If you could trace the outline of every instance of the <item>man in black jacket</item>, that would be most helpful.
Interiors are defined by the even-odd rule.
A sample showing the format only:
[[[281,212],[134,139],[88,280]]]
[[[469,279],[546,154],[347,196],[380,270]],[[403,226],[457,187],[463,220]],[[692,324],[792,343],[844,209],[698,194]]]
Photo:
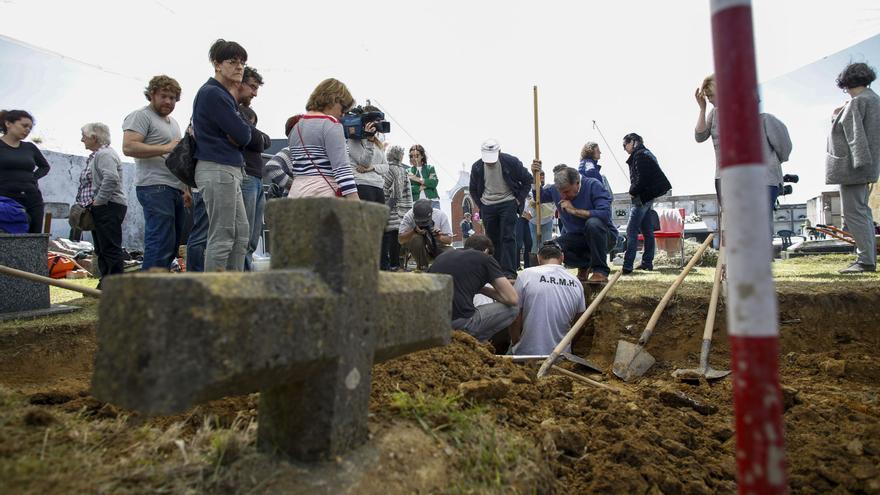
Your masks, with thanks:
[[[500,145],[495,139],[488,139],[481,147],[482,158],[473,164],[470,176],[469,193],[480,213],[486,234],[495,246],[494,256],[507,277],[516,278],[516,259],[515,228],[517,220],[522,211],[532,185],[532,176],[519,159],[511,155],[500,152]]]
[[[629,221],[627,227],[627,243],[622,270],[623,274],[628,274],[632,272],[638,241],[639,232],[644,236],[644,250],[641,263],[636,269],[652,271],[655,251],[654,224],[652,210],[653,200],[671,190],[671,185],[662,171],[656,158],[644,145],[642,137],[634,133],[630,133],[624,137],[623,142],[624,149],[630,156],[627,160],[629,168],[631,184],[629,191],[632,199]]]

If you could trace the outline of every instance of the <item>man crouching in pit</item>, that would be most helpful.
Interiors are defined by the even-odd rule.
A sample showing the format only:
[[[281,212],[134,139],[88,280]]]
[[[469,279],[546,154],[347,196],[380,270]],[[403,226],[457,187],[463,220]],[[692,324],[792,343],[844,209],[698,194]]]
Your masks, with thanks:
[[[585,303],[583,287],[580,281],[563,267],[564,255],[559,245],[554,241],[546,241],[537,254],[539,265],[520,272],[514,287],[519,299],[519,315],[509,331],[513,342],[512,353],[516,355],[548,355],[564,337],[571,326],[585,311]],[[564,352],[571,352],[568,347]]]
[[[472,235],[465,241],[464,249],[451,250],[436,258],[428,272],[452,275],[454,289],[451,328],[464,331],[482,342],[491,341],[499,353],[505,353],[509,340],[508,328],[518,314],[518,299],[515,291],[509,280],[505,276],[497,260],[492,256],[494,247],[491,241],[486,235]],[[475,307],[473,300],[477,293],[490,297],[496,302]]]

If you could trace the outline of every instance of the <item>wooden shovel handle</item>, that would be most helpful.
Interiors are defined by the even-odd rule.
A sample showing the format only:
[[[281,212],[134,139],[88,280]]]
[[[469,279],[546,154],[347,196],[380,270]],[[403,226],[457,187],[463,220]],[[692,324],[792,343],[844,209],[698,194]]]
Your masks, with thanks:
[[[646,345],[663,311],[671,298],[677,289],[708,247],[714,237],[714,233],[710,233],[694,255],[666,292],[651,317],[639,340],[639,345],[643,346]]]
[[[708,340],[712,338],[713,331],[720,290],[721,274],[722,276],[723,258],[724,252],[722,248],[719,252],[710,300],[708,312],[703,335],[703,341]]]
[[[571,342],[577,333],[588,319],[596,310],[601,302],[620,277],[623,271],[617,271],[609,280],[605,286],[593,300],[590,305],[550,354],[544,362],[538,372],[537,379],[546,375],[550,368],[564,350]]]
[[[11,276],[58,287],[78,292],[87,295],[100,298],[101,292],[100,290],[82,286],[65,281],[50,278],[24,271],[2,265],[0,265],[0,273]]]

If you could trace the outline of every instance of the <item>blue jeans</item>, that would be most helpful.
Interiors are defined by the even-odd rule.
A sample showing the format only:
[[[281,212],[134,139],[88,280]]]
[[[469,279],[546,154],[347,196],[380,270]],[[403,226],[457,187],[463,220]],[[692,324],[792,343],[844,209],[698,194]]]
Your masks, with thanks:
[[[494,255],[506,277],[516,277],[516,250],[515,229],[519,215],[517,211],[517,204],[514,199],[500,204],[488,205],[484,204],[480,212],[486,234],[492,242],[494,247]]]
[[[183,201],[183,193],[179,189],[164,185],[136,186],[136,196],[143,210],[145,224],[144,243],[144,252],[142,270],[148,270],[154,267],[170,269],[173,260],[177,257],[179,244],[186,226],[186,213]]]
[[[204,272],[204,254],[207,242],[208,226],[208,219],[203,198],[199,191],[193,189],[192,193],[193,211],[193,225],[188,238],[187,247],[187,272]]]
[[[653,200],[643,203],[637,198],[634,197],[630,212],[630,216],[626,232],[627,243],[623,265],[623,269],[628,270],[632,270],[638,245],[638,236],[640,232],[644,238],[644,251],[641,264],[645,267],[652,268],[655,251],[654,227],[652,219],[648,212],[652,210]]]
[[[250,234],[247,253],[245,259],[245,271],[252,271],[253,254],[257,247],[262,232],[263,220],[263,215],[266,201],[261,178],[245,175],[242,181],[241,188],[246,213],[250,229]]]
[[[556,239],[564,254],[564,259],[565,266],[581,269],[588,268],[595,272],[608,275],[610,271],[607,262],[607,255],[609,246],[613,246],[616,232],[612,232],[604,221],[595,217],[587,218],[583,232],[567,232]]]
[[[541,223],[541,243],[552,240],[553,226],[553,220]],[[535,254],[539,251],[542,246],[538,243],[537,230],[536,224],[532,222],[529,222],[529,227],[532,238],[532,248],[531,252]]]

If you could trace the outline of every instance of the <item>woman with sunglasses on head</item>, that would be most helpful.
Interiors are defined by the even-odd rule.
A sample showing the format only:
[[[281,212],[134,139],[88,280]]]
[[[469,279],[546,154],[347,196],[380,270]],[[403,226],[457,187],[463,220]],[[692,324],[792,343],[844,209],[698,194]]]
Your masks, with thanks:
[[[25,209],[28,217],[28,233],[42,233],[44,206],[43,198],[37,181],[49,173],[50,165],[34,143],[22,141],[30,134],[34,124],[33,116],[24,110],[0,111],[0,184],[0,195],[13,199]]]

